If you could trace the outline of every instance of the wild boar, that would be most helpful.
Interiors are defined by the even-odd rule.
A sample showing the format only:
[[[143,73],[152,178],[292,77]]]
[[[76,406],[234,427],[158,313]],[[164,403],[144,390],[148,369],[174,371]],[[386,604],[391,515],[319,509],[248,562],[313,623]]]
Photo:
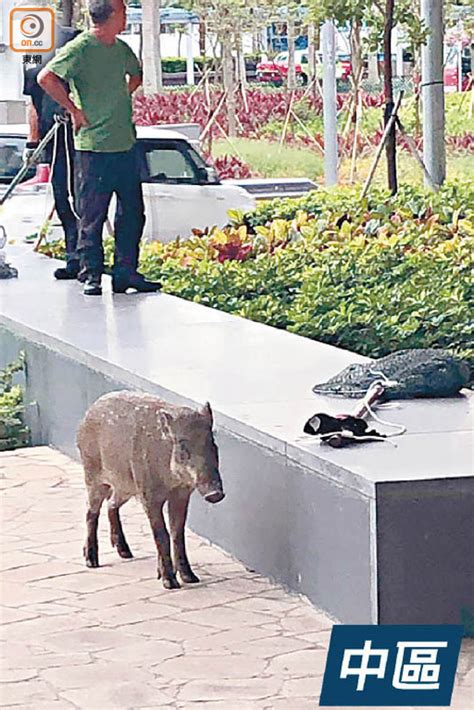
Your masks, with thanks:
[[[102,396],[88,410],[78,429],[77,442],[83,464],[88,497],[87,532],[84,554],[87,567],[99,567],[97,532],[99,515],[103,501],[107,499],[112,544],[123,559],[133,557],[125,537],[119,515],[120,507],[134,495],[140,500],[149,519],[158,553],[158,576],[166,589],[180,588],[176,576],[177,571],[185,584],[199,582],[188,561],[185,545],[185,524],[190,496],[195,488],[209,503],[217,503],[225,497],[219,472],[218,453],[212,431],[213,417],[210,405],[206,403],[201,411],[175,406],[150,395],[125,391],[121,391]],[[171,558],[170,538],[163,515],[163,506],[167,500],[173,553]]]

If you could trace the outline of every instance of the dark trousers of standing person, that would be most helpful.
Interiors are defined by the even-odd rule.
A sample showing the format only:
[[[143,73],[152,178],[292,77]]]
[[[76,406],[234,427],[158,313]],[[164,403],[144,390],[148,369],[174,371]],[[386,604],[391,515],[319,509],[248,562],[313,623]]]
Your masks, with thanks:
[[[47,146],[46,160],[51,164],[52,174],[51,182],[53,189],[55,208],[64,232],[66,249],[66,270],[75,275],[79,270],[79,257],[77,252],[78,234],[78,221],[76,216],[78,207],[75,197],[74,182],[74,169],[75,153],[73,144],[72,131],[69,126],[62,126],[58,131],[56,139],[56,153],[53,166],[54,149],[52,144],[54,140]],[[65,144],[64,133],[65,129],[68,143],[69,167]],[[64,269],[58,269],[55,275],[59,278],[64,278]]]
[[[104,269],[104,255],[102,237],[104,225],[113,193],[117,196],[117,206],[114,224],[115,246],[113,273],[114,283],[127,281],[137,273],[140,240],[145,222],[144,205],[136,151],[134,147],[126,152],[108,152],[76,151],[76,173],[80,215],[78,249],[82,273],[86,279],[91,279],[99,282]]]

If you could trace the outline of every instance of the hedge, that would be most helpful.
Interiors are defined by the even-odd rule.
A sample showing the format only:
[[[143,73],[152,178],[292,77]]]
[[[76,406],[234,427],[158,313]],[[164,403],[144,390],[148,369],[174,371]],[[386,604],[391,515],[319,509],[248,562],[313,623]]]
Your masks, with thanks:
[[[212,229],[205,234],[197,233],[187,242],[176,241],[166,245],[156,242],[144,245],[141,251],[141,272],[153,279],[161,279],[164,291],[193,301],[373,357],[379,357],[403,348],[439,347],[452,349],[474,363],[473,335],[474,291],[472,277],[474,246],[474,185],[470,183],[448,184],[437,194],[404,185],[395,199],[383,191],[374,191],[366,200],[360,200],[359,191],[353,189],[319,190],[300,200],[270,201],[248,215],[232,213],[233,224],[224,230]],[[106,242],[106,258],[109,268],[112,264],[113,242]],[[54,244],[47,247],[47,253],[57,254],[60,247]]]

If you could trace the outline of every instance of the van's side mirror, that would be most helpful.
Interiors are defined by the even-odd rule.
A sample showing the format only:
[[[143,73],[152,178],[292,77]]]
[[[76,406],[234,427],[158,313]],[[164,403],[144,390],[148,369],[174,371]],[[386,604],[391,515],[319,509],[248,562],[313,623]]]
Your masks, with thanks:
[[[198,169],[199,183],[202,184],[219,184],[219,179],[217,173],[214,167],[208,166],[203,166]]]

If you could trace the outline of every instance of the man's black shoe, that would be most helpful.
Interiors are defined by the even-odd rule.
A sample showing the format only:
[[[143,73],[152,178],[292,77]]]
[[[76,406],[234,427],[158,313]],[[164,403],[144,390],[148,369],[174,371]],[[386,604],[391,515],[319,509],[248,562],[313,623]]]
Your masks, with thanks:
[[[142,293],[150,293],[159,291],[161,288],[161,283],[157,282],[148,281],[140,274],[134,274],[125,278],[121,277],[113,278],[112,281],[113,293],[125,293],[130,288]]]
[[[65,267],[60,267],[54,271],[54,277],[58,280],[73,280],[77,278],[79,273],[79,265],[75,265],[71,264],[70,266],[69,264]]]
[[[93,296],[97,296],[102,295],[102,288],[100,283],[100,279],[92,277],[86,279],[84,287],[84,295]]]

